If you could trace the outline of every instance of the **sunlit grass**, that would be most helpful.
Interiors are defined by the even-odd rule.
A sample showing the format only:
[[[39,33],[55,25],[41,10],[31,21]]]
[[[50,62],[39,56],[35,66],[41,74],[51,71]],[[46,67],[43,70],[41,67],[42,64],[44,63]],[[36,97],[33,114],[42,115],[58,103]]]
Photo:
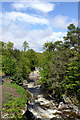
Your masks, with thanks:
[[[0,72],[0,76],[5,76],[5,74],[1,69]]]

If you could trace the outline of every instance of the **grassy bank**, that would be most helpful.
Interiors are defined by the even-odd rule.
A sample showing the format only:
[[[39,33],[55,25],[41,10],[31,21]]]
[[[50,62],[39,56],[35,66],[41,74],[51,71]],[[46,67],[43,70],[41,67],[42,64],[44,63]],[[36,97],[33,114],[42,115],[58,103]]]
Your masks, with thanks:
[[[0,76],[5,76],[5,74],[1,69],[0,72]]]
[[[32,96],[28,96],[31,94],[26,90],[24,89],[20,86],[19,86],[15,83],[11,83],[9,79],[4,79],[3,82],[4,80],[2,87],[2,92],[3,90],[2,95],[2,112],[3,116],[7,113],[8,113],[7,116],[9,118],[13,117],[14,118],[21,118],[23,113],[22,110],[26,109],[25,108],[26,103],[28,98]]]

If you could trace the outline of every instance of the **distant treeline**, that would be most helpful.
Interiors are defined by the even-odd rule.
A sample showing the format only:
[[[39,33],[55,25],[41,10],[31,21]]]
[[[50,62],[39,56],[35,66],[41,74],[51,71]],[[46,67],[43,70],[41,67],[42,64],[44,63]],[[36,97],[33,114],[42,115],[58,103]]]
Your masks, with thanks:
[[[36,66],[38,65],[37,54],[38,54],[40,53],[36,53],[33,49],[28,49],[28,51],[26,51],[27,46],[28,48],[28,44],[25,40],[23,44],[24,51],[20,51],[19,49],[14,49],[14,44],[11,42],[5,43],[1,41],[0,44],[2,44],[2,69],[6,75],[10,75],[13,82],[15,82],[20,85],[22,85],[24,79],[28,79],[29,73],[35,69],[35,65]]]

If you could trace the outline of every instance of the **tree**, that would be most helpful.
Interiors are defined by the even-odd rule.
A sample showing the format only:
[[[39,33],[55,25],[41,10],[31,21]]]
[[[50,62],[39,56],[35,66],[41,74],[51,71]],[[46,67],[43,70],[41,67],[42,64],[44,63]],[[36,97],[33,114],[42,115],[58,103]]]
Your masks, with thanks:
[[[8,42],[6,45],[7,52],[6,50],[7,54],[8,57],[10,54],[10,57],[13,53],[13,48],[14,44],[12,42]]]
[[[38,63],[36,53],[33,49],[29,49],[26,53],[26,57],[27,57],[30,63],[30,67],[31,71],[35,70],[35,66],[36,67]]]
[[[13,51],[13,55],[18,61],[20,58],[20,50],[16,49],[14,49]]]
[[[66,93],[69,95],[71,95],[76,96],[80,101],[80,61],[78,61],[78,54],[76,54],[72,62],[68,64],[68,69],[67,67],[65,79],[66,80],[64,84]]]
[[[54,51],[55,49],[55,45],[51,42],[48,43],[48,42],[44,44],[43,47],[45,49],[48,51]]]
[[[16,59],[15,58],[11,56],[7,56],[3,55],[2,58],[2,69],[6,74],[11,76],[12,75],[16,73],[16,67],[17,63],[16,65]]]
[[[80,34],[80,30],[77,26],[77,28],[72,24],[71,24],[67,27],[68,29],[67,36],[63,37],[64,39],[64,47],[66,48],[70,48],[71,49],[72,48],[76,50],[77,52],[78,48],[78,42]]]
[[[24,52],[26,52],[26,48],[29,48],[28,44],[25,40],[23,44]]]
[[[55,49],[58,50],[63,50],[63,42],[61,41],[57,41],[55,42],[54,43]]]
[[[7,50],[13,50],[13,48],[14,44],[12,42],[8,42],[6,46],[7,48]]]
[[[64,42],[60,41],[57,41],[53,43],[52,42],[48,43],[45,43],[44,46],[45,51],[46,52],[42,53],[41,67],[40,71],[41,77],[40,82],[41,80],[41,84],[46,85],[46,90],[50,91],[48,90],[52,91],[53,94],[57,95],[57,97],[61,98],[62,94],[63,94],[67,93],[69,96],[69,93],[72,93],[73,97],[76,93],[76,97],[80,99],[80,80],[79,82],[80,74],[80,55],[79,53],[80,45],[78,41],[80,37],[80,30],[77,26],[77,28],[72,24],[71,23],[68,27],[68,30],[67,35],[68,36],[64,37]]]

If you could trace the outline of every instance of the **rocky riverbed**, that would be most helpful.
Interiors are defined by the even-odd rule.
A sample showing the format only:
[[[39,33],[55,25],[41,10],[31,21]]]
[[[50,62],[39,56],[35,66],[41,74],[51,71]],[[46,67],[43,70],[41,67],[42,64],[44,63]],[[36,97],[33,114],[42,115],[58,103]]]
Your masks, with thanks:
[[[29,111],[31,115],[31,119],[30,117],[29,120],[33,120],[37,119],[42,120],[80,120],[80,111],[78,107],[72,103],[72,102],[69,98],[64,95],[63,97],[65,102],[61,101],[63,102],[57,103],[54,97],[53,99],[49,94],[45,95],[47,96],[47,99],[43,93],[42,88],[41,89],[40,85],[36,84],[36,81],[35,80],[39,79],[39,72],[37,68],[33,73],[30,74],[30,79],[34,81],[29,82],[26,84],[27,88],[32,94],[34,101],[35,102],[30,103],[29,107]],[[32,117],[33,116],[35,117]]]

